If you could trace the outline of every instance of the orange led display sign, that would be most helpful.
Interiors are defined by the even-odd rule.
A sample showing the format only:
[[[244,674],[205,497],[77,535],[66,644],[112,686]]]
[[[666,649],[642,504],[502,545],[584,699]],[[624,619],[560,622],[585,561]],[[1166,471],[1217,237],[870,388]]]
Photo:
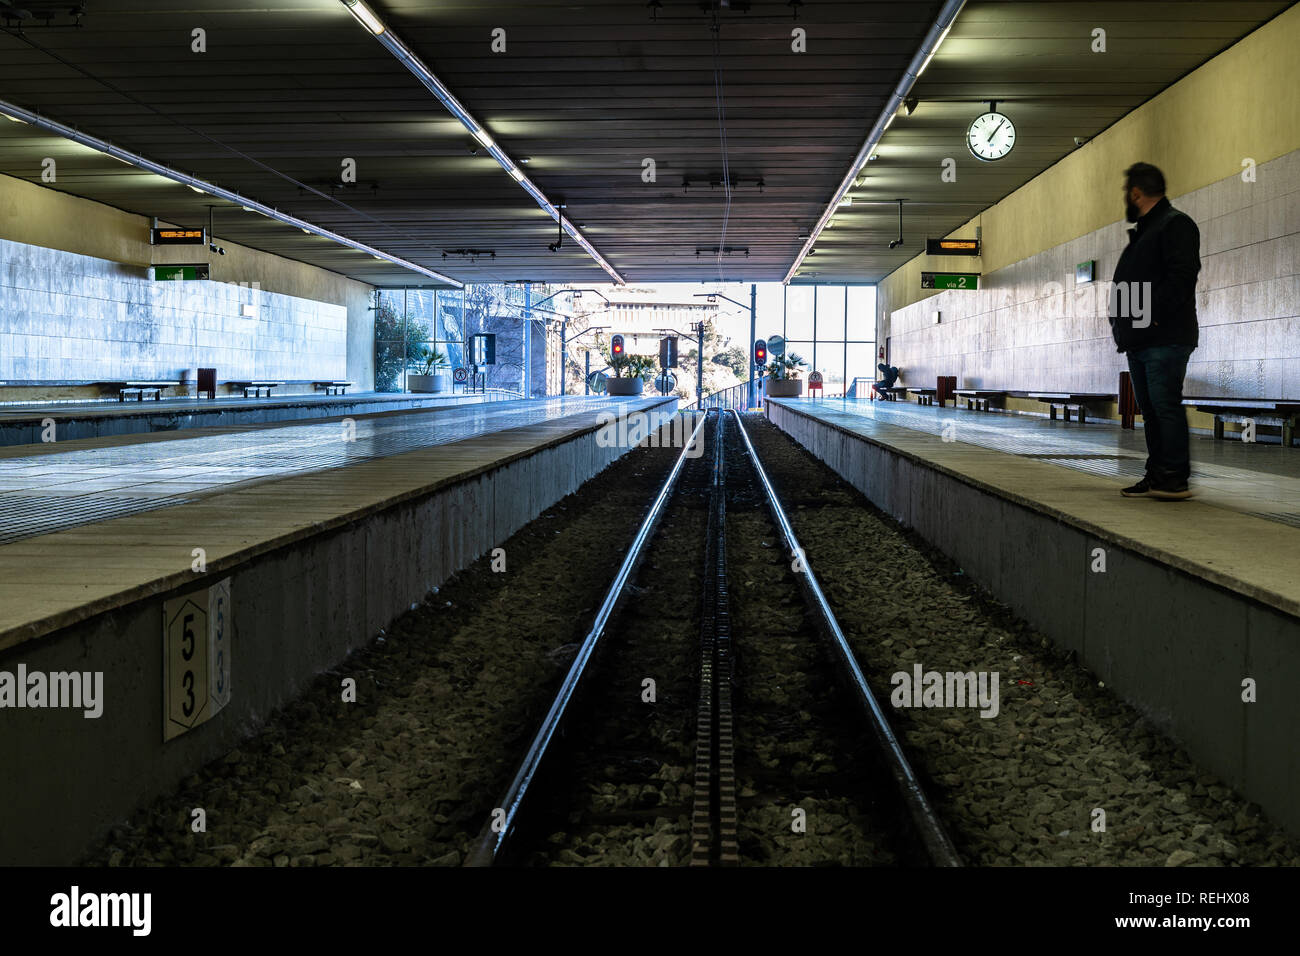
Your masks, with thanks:
[[[151,242],[155,245],[182,244],[205,244],[206,240],[205,230],[198,229],[163,228],[152,228],[151,235]]]
[[[981,239],[926,239],[926,255],[960,255],[977,256],[981,254]]]

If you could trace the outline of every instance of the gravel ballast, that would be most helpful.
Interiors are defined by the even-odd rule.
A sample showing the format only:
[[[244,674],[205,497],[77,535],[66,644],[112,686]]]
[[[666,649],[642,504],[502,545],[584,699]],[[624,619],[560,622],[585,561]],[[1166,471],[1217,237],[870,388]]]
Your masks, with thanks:
[[[1000,673],[999,715],[984,720],[974,708],[888,708],[965,861],[975,865],[1300,865],[1298,844],[1214,775],[1196,766],[1182,749],[1150,725],[1139,712],[1102,686],[1097,678],[969,580],[951,561],[873,507],[863,496],[760,416],[747,414],[744,422],[873,690],[887,706],[894,688],[889,677],[921,663],[925,671]],[[1105,831],[1093,830],[1097,809],[1105,812]]]

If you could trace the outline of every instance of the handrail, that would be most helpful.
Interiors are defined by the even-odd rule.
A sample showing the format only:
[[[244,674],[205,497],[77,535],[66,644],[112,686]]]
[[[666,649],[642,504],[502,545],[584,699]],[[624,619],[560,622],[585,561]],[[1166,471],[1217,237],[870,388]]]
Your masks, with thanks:
[[[748,382],[743,382],[709,394],[681,408],[682,411],[693,409],[705,410],[711,408],[746,408]]]

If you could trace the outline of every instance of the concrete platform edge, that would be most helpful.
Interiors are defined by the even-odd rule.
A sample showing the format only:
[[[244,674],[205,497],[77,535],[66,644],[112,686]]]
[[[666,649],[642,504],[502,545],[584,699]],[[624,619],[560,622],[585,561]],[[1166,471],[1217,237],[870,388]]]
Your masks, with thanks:
[[[773,401],[767,408],[770,420],[865,495],[873,504],[926,539],[1063,649],[1071,649],[1106,684],[1187,749],[1192,757],[1265,809],[1273,820],[1300,833],[1300,807],[1292,797],[1300,786],[1300,750],[1294,743],[1295,728],[1300,726],[1300,698],[1291,692],[1300,680],[1300,627],[1294,615],[1140,552],[1129,543],[1099,536],[1095,531],[872,438],[850,432]],[[1090,573],[1091,551],[1106,547],[1107,574]],[[1242,702],[1242,683],[1247,677],[1257,681],[1258,701]]]
[[[106,828],[252,734],[319,674],[335,666],[454,573],[466,567],[630,450],[598,441],[596,425],[439,484],[244,554],[229,567],[210,567],[207,576],[191,576],[182,588],[162,588],[0,653],[0,670],[57,671],[103,671],[105,705],[101,717],[88,720],[76,709],[0,709],[0,861],[0,865],[64,865],[73,863]],[[232,700],[208,722],[164,744],[162,740],[161,611],[164,599],[231,577]],[[675,402],[643,410],[659,424],[673,417]],[[207,814],[235,812],[234,808],[208,805]],[[178,822],[192,809],[176,805]]]

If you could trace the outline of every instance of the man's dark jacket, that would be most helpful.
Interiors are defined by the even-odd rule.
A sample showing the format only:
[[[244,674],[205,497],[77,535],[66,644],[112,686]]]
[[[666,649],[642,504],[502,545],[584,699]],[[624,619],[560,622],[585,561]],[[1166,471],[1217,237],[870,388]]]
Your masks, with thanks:
[[[1188,215],[1175,209],[1164,196],[1129,231],[1129,243],[1121,255],[1114,274],[1109,315],[1114,339],[1120,353],[1158,345],[1184,344],[1194,347],[1199,343],[1195,301],[1195,287],[1200,267],[1198,227]],[[1120,283],[1130,283],[1128,315],[1121,315],[1123,298],[1117,295]],[[1146,282],[1152,283],[1149,299],[1138,289]],[[1138,300],[1148,308],[1146,318],[1136,313]],[[1135,317],[1140,323],[1149,320],[1148,327],[1132,327]]]

